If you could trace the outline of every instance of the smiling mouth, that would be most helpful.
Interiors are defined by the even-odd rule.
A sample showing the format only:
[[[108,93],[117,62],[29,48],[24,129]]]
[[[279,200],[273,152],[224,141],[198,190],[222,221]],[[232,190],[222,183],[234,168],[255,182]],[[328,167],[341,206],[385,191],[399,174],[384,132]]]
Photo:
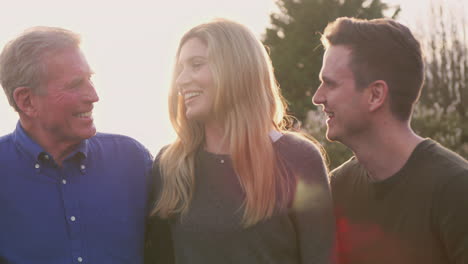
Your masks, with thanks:
[[[76,114],[73,116],[80,118],[90,118],[92,115],[92,111],[88,111],[90,112],[85,112]]]
[[[186,92],[188,93],[184,93],[184,99],[186,100],[191,99],[198,96],[202,94],[202,92]]]
[[[327,119],[332,119],[334,116],[334,112],[332,112],[324,111],[325,115],[329,118]]]

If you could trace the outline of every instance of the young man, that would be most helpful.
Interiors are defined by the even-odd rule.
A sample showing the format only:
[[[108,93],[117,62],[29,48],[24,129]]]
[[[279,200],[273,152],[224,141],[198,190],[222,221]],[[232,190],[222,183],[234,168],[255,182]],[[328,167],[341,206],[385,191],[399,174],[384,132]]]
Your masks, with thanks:
[[[80,41],[79,36],[65,29],[44,27],[37,27],[29,30],[6,45],[0,56],[0,80],[10,103],[19,114],[19,121],[14,132],[0,138],[0,263],[45,263],[50,264],[57,263],[142,263],[145,221],[148,211],[147,205],[152,157],[144,147],[133,139],[124,136],[96,133],[92,115],[93,105],[99,99],[91,79],[93,73],[79,47]]]
[[[468,263],[468,161],[430,139],[424,139],[414,133],[410,126],[411,113],[420,93],[424,77],[424,65],[419,44],[408,28],[390,19],[362,20],[350,18],[339,18],[325,28],[322,40],[326,50],[320,75],[322,83],[313,98],[313,103],[323,106],[323,110],[327,115],[327,139],[345,144],[354,152],[355,156],[331,173],[331,183],[338,228],[340,263],[396,263]]]

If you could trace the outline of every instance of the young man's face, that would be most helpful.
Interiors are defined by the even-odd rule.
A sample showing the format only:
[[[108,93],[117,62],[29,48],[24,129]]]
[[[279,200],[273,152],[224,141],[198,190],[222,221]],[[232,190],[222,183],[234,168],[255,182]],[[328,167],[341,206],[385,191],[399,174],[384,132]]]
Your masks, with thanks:
[[[99,99],[91,79],[92,72],[86,60],[80,50],[76,48],[72,48],[46,58],[45,63],[47,70],[47,80],[43,84],[44,93],[33,95],[34,104],[36,107],[36,113],[34,117],[35,129],[32,133],[37,137],[47,137],[48,141],[52,141],[59,144],[76,144],[83,140],[94,136],[96,132],[92,115],[93,103],[97,102]]]
[[[366,98],[362,89],[358,91],[356,88],[354,75],[350,68],[351,50],[345,46],[341,45],[331,46],[325,51],[322,68],[320,74],[321,84],[312,99],[314,104],[323,106],[323,110],[328,117],[327,121],[327,129],[326,136],[328,140],[335,141],[346,142],[348,139],[352,141],[353,136],[358,135],[366,128],[366,112],[364,111],[366,106]]]

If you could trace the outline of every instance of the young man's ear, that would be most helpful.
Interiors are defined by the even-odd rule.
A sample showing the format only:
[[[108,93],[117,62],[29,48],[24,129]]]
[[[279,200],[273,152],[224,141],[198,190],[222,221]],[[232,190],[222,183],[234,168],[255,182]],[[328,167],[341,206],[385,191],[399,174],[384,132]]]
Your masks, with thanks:
[[[35,114],[36,110],[34,106],[33,100],[32,96],[33,94],[32,90],[28,87],[19,87],[15,89],[13,93],[13,97],[18,108],[19,108],[19,112],[20,112],[28,116],[32,116]]]
[[[369,97],[368,101],[369,105],[369,109],[370,111],[374,111],[378,109],[383,106],[388,95],[388,86],[386,82],[381,80],[377,80],[370,84],[368,88],[369,88]]]

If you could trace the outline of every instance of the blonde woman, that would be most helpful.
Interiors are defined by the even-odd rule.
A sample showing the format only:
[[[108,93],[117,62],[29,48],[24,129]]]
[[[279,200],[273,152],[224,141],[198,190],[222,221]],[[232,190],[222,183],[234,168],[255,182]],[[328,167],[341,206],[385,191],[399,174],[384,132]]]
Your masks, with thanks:
[[[285,105],[274,77],[271,62],[265,48],[249,29],[235,22],[219,19],[193,28],[184,35],[179,44],[169,100],[170,117],[178,138],[159,153],[154,165],[154,172],[157,186],[156,201],[148,235],[147,262],[151,263],[152,255],[158,258],[157,244],[168,245],[162,240],[160,220],[165,218],[169,223],[175,263],[243,263],[327,263],[331,261],[334,232],[334,222],[325,165],[318,147],[311,141],[297,134],[285,130]]]

